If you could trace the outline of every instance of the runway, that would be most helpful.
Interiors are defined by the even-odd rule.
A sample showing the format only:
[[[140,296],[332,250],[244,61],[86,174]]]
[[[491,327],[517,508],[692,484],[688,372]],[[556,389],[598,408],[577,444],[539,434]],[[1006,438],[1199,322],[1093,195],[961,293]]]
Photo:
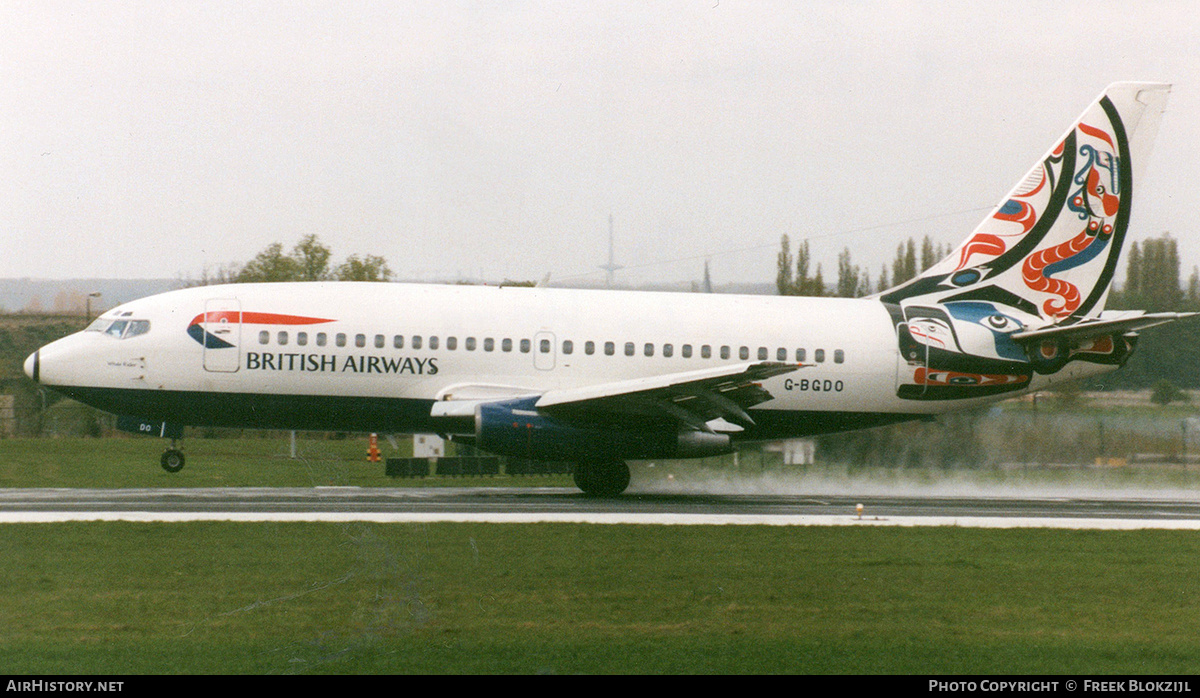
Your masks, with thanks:
[[[629,494],[615,499],[590,499],[572,488],[446,487],[383,488],[316,487],[310,488],[68,489],[0,489],[0,523],[83,521],[179,522],[183,521],[472,522],[511,523],[561,522],[599,524],[678,525],[941,526],[1009,528],[1026,527],[1090,529],[1200,529],[1200,501],[1176,498],[1130,498],[885,496]]]

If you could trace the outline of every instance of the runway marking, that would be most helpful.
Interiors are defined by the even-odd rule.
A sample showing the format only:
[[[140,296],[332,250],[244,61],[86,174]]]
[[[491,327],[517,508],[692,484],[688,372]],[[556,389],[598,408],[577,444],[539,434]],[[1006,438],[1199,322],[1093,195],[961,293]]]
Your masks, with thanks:
[[[908,516],[858,518],[852,515],[738,515],[585,513],[307,513],[198,512],[192,513],[155,512],[1,512],[0,523],[47,523],[89,521],[161,522],[220,521],[253,523],[268,522],[481,523],[567,523],[645,525],[756,525],[779,526],[942,526],[972,528],[1038,528],[1120,530],[1158,529],[1169,530],[1200,530],[1200,519],[1136,519],[1045,517],[1029,518],[1007,517],[938,517]]]

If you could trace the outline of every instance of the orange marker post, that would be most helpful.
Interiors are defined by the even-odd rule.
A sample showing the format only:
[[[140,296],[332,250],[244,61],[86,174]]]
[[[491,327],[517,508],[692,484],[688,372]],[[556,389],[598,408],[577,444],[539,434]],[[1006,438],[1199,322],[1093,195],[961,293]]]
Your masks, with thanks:
[[[368,462],[375,463],[380,462],[380,452],[378,446],[378,441],[377,434],[371,433],[369,437]]]

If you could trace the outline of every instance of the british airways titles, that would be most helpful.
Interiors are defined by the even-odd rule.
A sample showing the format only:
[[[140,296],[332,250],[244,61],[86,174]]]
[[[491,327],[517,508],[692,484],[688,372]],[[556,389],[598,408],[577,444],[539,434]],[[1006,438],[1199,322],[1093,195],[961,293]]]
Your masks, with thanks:
[[[247,352],[245,368],[249,370],[369,374],[399,374],[434,375],[438,373],[437,357],[426,358],[355,355],[343,356],[324,354],[268,352]]]

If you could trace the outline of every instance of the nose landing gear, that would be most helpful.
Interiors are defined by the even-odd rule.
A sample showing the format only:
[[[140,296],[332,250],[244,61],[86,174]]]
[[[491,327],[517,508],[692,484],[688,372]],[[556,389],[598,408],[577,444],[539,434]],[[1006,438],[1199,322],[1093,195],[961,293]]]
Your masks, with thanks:
[[[183,469],[185,462],[185,457],[182,451],[177,448],[175,440],[172,440],[171,447],[165,450],[160,460],[161,467],[166,471],[170,473],[176,473]]]
[[[118,415],[116,422],[117,429],[131,433],[147,436],[158,436],[170,439],[170,447],[165,450],[160,459],[160,466],[169,473],[179,472],[185,466],[185,457],[183,453],[178,447],[178,443],[183,437],[185,428],[182,424]]]

